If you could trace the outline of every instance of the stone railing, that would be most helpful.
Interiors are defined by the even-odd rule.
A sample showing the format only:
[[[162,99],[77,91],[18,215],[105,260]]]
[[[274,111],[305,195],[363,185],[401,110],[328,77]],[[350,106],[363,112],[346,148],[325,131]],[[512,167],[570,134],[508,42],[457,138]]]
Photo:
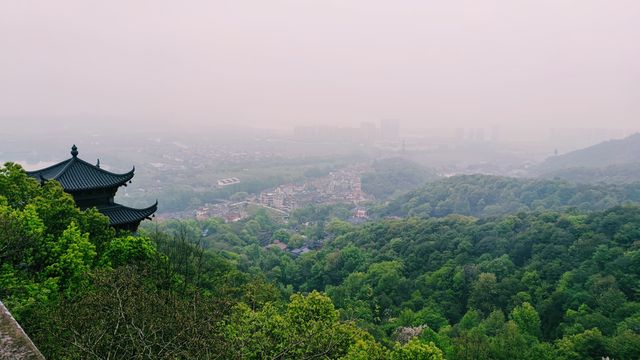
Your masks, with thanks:
[[[0,360],[4,359],[27,360],[44,360],[43,356],[13,317],[1,301],[0,302]]]

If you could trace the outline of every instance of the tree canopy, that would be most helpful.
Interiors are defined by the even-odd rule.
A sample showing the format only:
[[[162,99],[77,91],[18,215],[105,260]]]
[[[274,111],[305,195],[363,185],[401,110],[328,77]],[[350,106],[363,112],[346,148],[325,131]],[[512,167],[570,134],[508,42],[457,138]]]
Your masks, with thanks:
[[[635,201],[634,187],[582,187],[566,183],[477,176],[446,179],[406,196],[408,213],[422,206],[420,216],[371,221],[360,225],[349,224],[343,206],[311,207],[295,214],[288,224],[278,223],[261,211],[240,222],[227,224],[219,219],[163,222],[144,226],[138,234],[116,233],[96,209],[81,211],[55,181],[41,185],[12,163],[0,168],[0,297],[46,357],[72,359],[101,358],[350,359],[599,359],[604,356],[617,359],[637,359],[640,354],[640,207],[622,204]],[[305,253],[269,246],[275,239],[286,245],[306,246]],[[591,205],[569,209],[575,203]]]

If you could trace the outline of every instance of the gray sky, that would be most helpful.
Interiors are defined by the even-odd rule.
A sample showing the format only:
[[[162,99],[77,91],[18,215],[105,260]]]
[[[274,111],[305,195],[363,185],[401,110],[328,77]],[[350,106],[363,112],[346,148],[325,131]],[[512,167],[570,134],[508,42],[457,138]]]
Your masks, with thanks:
[[[285,126],[314,123],[351,125],[383,118],[400,118],[404,127],[486,127],[495,126],[640,128],[640,0],[439,0],[284,0],[176,1],[0,0],[0,119],[7,127],[11,118],[38,122],[110,120],[114,127],[129,123],[181,126],[227,123],[261,126]]]

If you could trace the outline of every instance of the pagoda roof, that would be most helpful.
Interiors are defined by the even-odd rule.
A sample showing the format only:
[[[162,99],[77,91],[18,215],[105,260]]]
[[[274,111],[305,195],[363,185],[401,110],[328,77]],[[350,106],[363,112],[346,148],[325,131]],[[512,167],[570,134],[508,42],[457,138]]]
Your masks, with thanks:
[[[129,172],[121,174],[113,173],[100,168],[99,165],[93,165],[77,157],[78,153],[77,148],[74,144],[71,153],[71,158],[43,169],[34,171],[28,171],[27,174],[39,180],[55,180],[61,183],[65,191],[76,191],[118,187],[123,185],[134,177],[135,166]]]
[[[151,217],[157,209],[157,200],[155,203],[147,208],[139,209],[128,207],[117,203],[106,206],[101,206],[97,208],[99,212],[108,217],[112,226],[134,223],[138,223],[143,220]]]

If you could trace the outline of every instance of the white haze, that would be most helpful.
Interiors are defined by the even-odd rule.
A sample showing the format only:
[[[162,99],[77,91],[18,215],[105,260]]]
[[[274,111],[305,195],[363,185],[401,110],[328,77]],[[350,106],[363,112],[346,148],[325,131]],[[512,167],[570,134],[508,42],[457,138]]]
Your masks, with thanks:
[[[172,1],[0,0],[0,120],[4,128],[27,128],[45,131],[72,123],[79,126],[144,127],[174,130],[221,124],[287,128],[307,124],[355,125],[387,118],[399,119],[404,129],[476,127],[541,128],[598,128],[638,130],[640,123],[640,4],[637,0],[470,0],[466,1],[288,0]]]

